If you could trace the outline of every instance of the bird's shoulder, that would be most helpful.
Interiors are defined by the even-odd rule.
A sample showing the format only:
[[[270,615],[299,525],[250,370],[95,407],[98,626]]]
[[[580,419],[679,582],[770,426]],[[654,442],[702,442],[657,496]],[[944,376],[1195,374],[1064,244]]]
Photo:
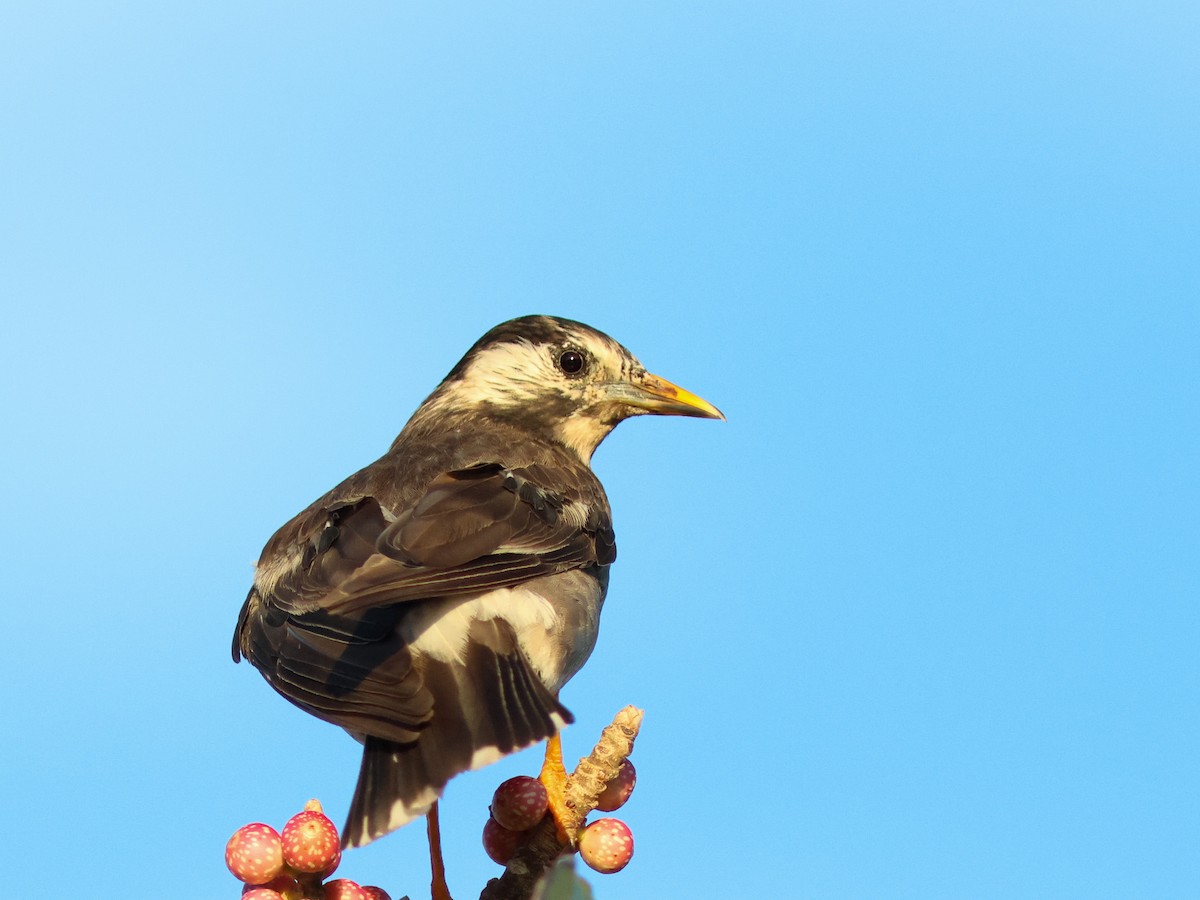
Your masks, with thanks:
[[[279,529],[266,545],[255,570],[255,590],[274,605],[296,613],[320,607],[340,611],[507,584],[551,570],[607,565],[616,557],[611,515],[604,489],[590,468],[568,453],[545,447],[509,445],[501,452],[462,439],[450,450],[435,443],[397,441],[388,454],[346,479]]]

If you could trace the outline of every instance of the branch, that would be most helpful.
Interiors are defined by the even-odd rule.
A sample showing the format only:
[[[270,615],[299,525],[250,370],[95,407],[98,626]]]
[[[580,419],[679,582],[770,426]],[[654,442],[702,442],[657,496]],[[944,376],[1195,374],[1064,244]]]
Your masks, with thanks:
[[[594,810],[600,795],[611,780],[615,778],[622,762],[631,754],[644,714],[642,710],[628,706],[617,713],[612,723],[606,726],[592,752],[581,760],[567,782],[565,798],[567,817],[562,825],[571,842],[561,841],[557,825],[552,816],[548,816],[533,831],[528,841],[515,855],[500,878],[489,880],[479,900],[528,900],[538,879],[561,854],[573,849],[575,837],[589,814]]]

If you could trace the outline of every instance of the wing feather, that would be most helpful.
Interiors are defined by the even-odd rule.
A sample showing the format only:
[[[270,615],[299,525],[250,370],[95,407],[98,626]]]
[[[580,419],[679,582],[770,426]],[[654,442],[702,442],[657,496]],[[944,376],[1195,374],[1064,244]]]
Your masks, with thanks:
[[[318,609],[345,616],[371,608],[432,598],[459,595],[510,586],[541,575],[610,563],[615,554],[607,515],[595,515],[596,504],[578,504],[535,483],[530,476],[553,477],[543,466],[509,470],[493,463],[450,472],[435,478],[418,501],[396,516],[388,514],[378,500],[371,496],[329,509],[324,526],[313,531],[303,552],[291,554],[299,563],[275,580],[267,597],[272,605],[293,615]]]
[[[389,507],[385,491],[330,498],[299,515],[270,541],[240,619],[233,652],[250,658],[280,693],[311,713],[353,731],[402,744],[415,741],[433,717],[433,697],[422,665],[401,638],[403,617],[417,611],[422,601],[475,594],[572,569],[606,567],[616,554],[604,495],[591,473],[540,465],[520,468],[483,464],[442,473],[401,510]],[[506,671],[508,695],[527,696],[541,687],[530,684],[526,665],[513,663]],[[551,491],[546,484],[564,485],[566,490]]]

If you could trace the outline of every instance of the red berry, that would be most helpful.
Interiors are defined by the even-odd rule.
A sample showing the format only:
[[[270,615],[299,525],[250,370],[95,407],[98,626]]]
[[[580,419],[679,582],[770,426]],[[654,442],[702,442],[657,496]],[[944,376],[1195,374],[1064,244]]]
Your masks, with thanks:
[[[536,779],[528,776],[517,776],[502,783],[494,794],[491,809],[491,815],[499,824],[512,831],[525,831],[540,822],[548,809],[548,796],[544,785]]]
[[[626,803],[632,793],[636,784],[636,771],[632,763],[627,759],[622,762],[617,774],[601,794],[596,807],[599,810],[607,812],[617,810]]]
[[[579,841],[580,854],[586,864],[596,871],[605,874],[614,873],[624,868],[632,857],[634,848],[632,834],[624,822],[614,818],[602,818],[592,823],[585,828]]]
[[[361,888],[370,900],[392,900],[391,896],[383,889],[377,886],[364,886]]]
[[[331,874],[340,860],[340,841],[336,827],[332,821],[319,810],[306,810],[295,815],[287,822],[282,833],[282,847],[283,861],[298,872],[309,873],[320,873],[324,876]]]
[[[329,866],[317,873],[319,880],[323,880],[329,877],[339,866],[342,858],[342,852],[340,846]]]
[[[300,888],[296,878],[286,872],[282,872],[269,881],[259,885],[246,885],[243,890],[243,896],[251,891],[261,888],[273,891],[283,896],[285,900],[292,900],[300,896]]]
[[[370,896],[354,881],[342,878],[327,882],[323,885],[323,900],[371,900]]]
[[[525,842],[528,836],[528,831],[514,831],[504,827],[493,818],[489,817],[483,829],[483,845],[486,853],[493,861],[500,865],[506,865]]]
[[[226,844],[225,858],[227,866],[235,877],[247,884],[256,885],[267,883],[281,872],[283,861],[280,834],[268,825],[260,823],[252,823],[237,829]]]
[[[242,900],[284,900],[283,895],[274,890],[262,887],[253,887],[249,890],[242,893]]]

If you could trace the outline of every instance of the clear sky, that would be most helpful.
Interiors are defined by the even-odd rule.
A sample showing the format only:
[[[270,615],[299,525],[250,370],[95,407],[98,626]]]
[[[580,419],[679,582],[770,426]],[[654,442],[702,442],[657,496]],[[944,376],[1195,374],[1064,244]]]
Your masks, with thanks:
[[[316,795],[340,824],[354,786],[359,749],[345,734],[288,706],[228,650],[257,553],[278,525],[384,449],[418,403],[487,327],[518,314],[548,312],[585,320],[625,343],[652,369],[721,406],[729,423],[647,418],[622,425],[594,459],[613,503],[620,549],[597,653],[563,695],[579,720],[565,735],[567,758],[578,758],[621,705],[645,707],[637,793],[623,812],[638,846],[628,870],[592,880],[599,900],[675,897],[1195,897],[1200,890],[1200,424],[1200,6],[1141,2],[445,4],[18,0],[0,6],[0,298],[3,306],[5,649],[6,815],[14,829],[5,893],[211,900],[239,893],[221,858],[228,834],[247,821],[281,822]],[[478,843],[490,793],[504,776],[537,770],[536,752],[452,781],[443,809],[451,887],[464,900],[496,872]],[[346,856],[344,875],[419,897],[428,877],[419,825]]]

